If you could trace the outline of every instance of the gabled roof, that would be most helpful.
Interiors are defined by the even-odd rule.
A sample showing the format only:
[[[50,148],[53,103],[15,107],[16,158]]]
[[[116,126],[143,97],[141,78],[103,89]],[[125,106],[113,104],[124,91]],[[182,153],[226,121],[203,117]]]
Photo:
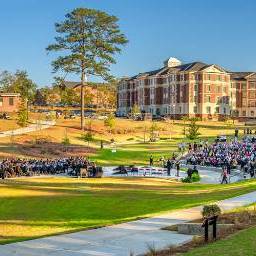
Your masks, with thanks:
[[[255,73],[256,72],[231,72],[231,79],[234,80],[246,80],[247,77]]]
[[[212,66],[222,71],[223,72],[228,72],[228,71],[221,67],[215,64],[209,64],[211,65],[201,62],[191,62],[193,63],[189,63],[176,66],[172,67],[165,67],[151,71],[140,73],[139,74],[132,77],[130,77],[129,81],[136,79],[140,77],[150,76],[157,75],[165,75],[172,72],[198,72],[208,68]]]
[[[80,82],[67,81],[63,81],[62,86],[64,86],[64,87],[72,89],[80,85]]]

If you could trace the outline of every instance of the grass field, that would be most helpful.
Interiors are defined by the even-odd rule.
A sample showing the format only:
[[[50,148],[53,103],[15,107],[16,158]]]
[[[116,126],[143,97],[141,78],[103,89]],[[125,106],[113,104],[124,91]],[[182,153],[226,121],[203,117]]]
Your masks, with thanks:
[[[166,179],[144,178],[129,178],[76,179],[68,178],[24,178],[0,181],[0,243],[6,243],[48,235],[113,224],[157,214],[160,212],[182,208],[186,208],[205,203],[235,196],[255,190],[256,186],[256,181],[253,180],[236,184],[220,185],[185,184]]]
[[[91,129],[94,139],[89,145],[93,150],[90,156],[93,160],[96,160],[98,164],[111,165],[128,164],[147,164],[150,155],[153,154],[155,159],[159,159],[161,155],[169,157],[173,152],[177,152],[177,145],[182,141],[189,141],[184,135],[184,125],[188,128],[188,122],[186,125],[183,121],[167,122],[161,121],[157,123],[160,141],[149,143],[149,131],[152,123],[148,121],[136,121],[124,119],[116,119],[114,130],[110,133],[104,125],[104,120],[88,120],[86,122],[86,127]],[[14,155],[21,157],[30,157],[30,152],[27,153],[21,152],[19,146],[28,143],[33,146],[33,141],[39,138],[46,138],[57,145],[62,146],[63,137],[67,135],[72,145],[88,146],[87,142],[81,139],[83,133],[79,128],[80,122],[79,118],[70,120],[58,119],[56,125],[48,129],[18,136],[0,138],[0,157],[11,157]],[[200,140],[208,139],[209,141],[213,140],[216,136],[221,134],[230,135],[234,135],[234,127],[231,123],[209,121],[205,122],[198,122],[200,135]],[[53,158],[59,157],[58,155],[54,155],[50,152],[44,152],[38,156]],[[115,139],[115,147],[118,152],[112,153],[111,139]],[[100,141],[104,140],[104,149],[100,150]],[[243,124],[236,123],[235,125],[243,130]],[[1,122],[5,122],[4,127],[8,126],[8,120]],[[146,140],[144,144],[144,136]]]
[[[220,256],[255,256],[256,254],[256,246],[255,242],[256,232],[256,227],[253,227],[248,229],[239,232],[225,239],[217,241],[216,243],[209,244],[209,245],[194,249],[182,255],[191,256],[206,256],[204,255],[213,256],[217,255]]]

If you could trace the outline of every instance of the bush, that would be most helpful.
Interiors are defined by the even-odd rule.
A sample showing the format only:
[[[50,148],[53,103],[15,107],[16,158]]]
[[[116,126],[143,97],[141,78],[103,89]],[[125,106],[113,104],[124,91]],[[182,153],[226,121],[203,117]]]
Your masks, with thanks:
[[[202,212],[202,216],[205,218],[207,218],[219,215],[221,214],[221,210],[219,206],[216,204],[212,204],[214,205],[205,205],[203,208]]]
[[[192,178],[186,177],[187,178],[183,178],[180,180],[184,183],[188,183],[199,182],[201,179],[199,174],[197,173],[193,173],[191,177]]]
[[[68,137],[64,137],[62,141],[62,144],[65,146],[69,146],[70,144],[70,139]]]
[[[192,182],[199,182],[200,180],[201,179],[199,174],[197,173],[193,173],[191,177]]]
[[[184,183],[191,183],[193,181],[188,177],[184,178],[183,178],[180,180]]]
[[[82,140],[83,140],[88,143],[88,147],[89,145],[89,144],[92,140],[93,142],[93,136],[91,132],[88,132],[82,135]]]

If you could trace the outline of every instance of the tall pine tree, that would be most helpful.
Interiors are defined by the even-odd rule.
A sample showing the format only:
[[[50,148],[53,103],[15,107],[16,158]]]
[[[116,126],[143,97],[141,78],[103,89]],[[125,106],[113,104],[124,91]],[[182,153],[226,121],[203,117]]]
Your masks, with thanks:
[[[66,19],[62,22],[56,23],[55,28],[58,35],[55,38],[55,43],[48,46],[47,51],[61,52],[64,54],[52,62],[53,70],[55,72],[61,71],[65,74],[70,73],[75,73],[80,75],[81,79],[81,129],[84,129],[84,88],[88,75],[99,76],[105,80],[109,80],[113,77],[110,74],[110,64],[115,63],[114,55],[122,50],[120,47],[128,42],[125,36],[121,32],[117,23],[119,18],[94,9],[78,8],[65,15]]]

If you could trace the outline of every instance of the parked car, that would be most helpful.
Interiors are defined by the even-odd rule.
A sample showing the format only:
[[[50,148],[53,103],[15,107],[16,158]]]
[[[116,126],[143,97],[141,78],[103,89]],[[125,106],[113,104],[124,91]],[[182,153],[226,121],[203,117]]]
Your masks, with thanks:
[[[65,114],[64,119],[75,119],[76,117],[76,115],[72,114],[68,114],[70,115],[66,115]]]
[[[7,119],[5,120],[10,119],[10,116],[6,113],[1,113],[0,115],[0,119]]]
[[[216,137],[215,142],[226,142],[227,141],[227,137],[224,135],[219,135],[221,136],[217,136],[217,139]]]

